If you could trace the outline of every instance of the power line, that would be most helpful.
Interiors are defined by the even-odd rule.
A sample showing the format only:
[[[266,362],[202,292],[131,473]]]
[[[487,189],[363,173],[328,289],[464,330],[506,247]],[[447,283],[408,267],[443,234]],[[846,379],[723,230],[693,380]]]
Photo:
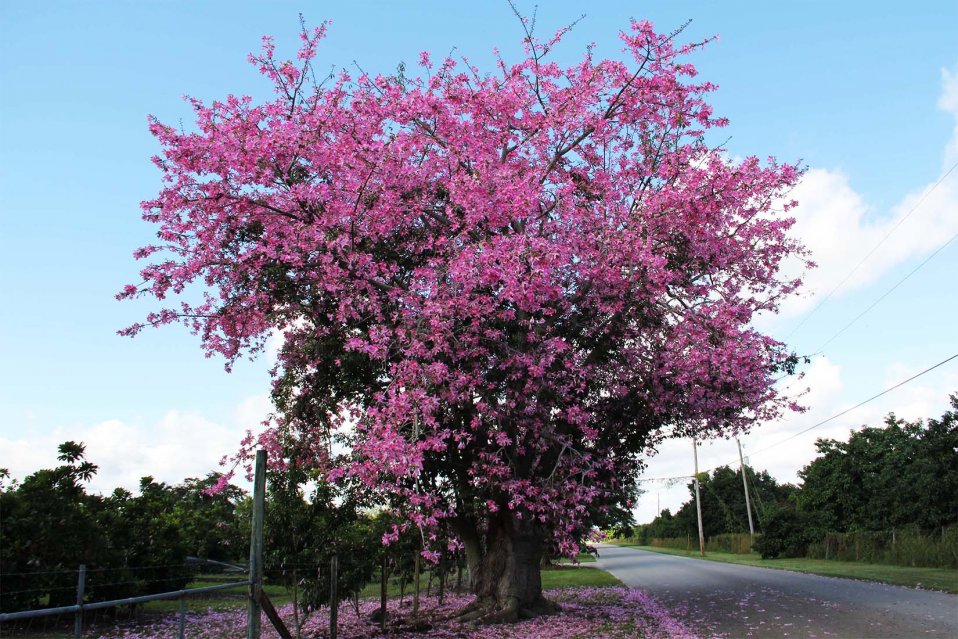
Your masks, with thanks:
[[[843,416],[883,396],[940,367],[949,362],[958,358],[958,352],[951,356],[900,382],[864,400],[853,406],[816,423],[774,444],[750,453],[750,456],[764,452]],[[646,479],[640,479],[637,481],[673,481],[691,478],[687,475],[667,477],[658,477]],[[713,467],[703,472],[711,472],[721,466],[732,466],[734,461]]]
[[[939,253],[952,243],[958,236],[958,232],[948,240],[877,299],[815,350],[815,354],[821,353],[824,348],[842,334],[901,285],[925,265]]]
[[[793,335],[833,296],[857,271],[887,240],[900,226],[937,188],[958,166],[957,160],[935,183],[929,190],[925,192],[919,200],[851,270],[845,277],[820,300],[812,310],[808,312],[784,339],[785,342]]]
[[[802,430],[776,443],[759,450],[751,453],[753,455],[766,451],[834,420],[856,409],[861,407],[886,394],[916,379],[953,360],[958,358],[958,353],[953,355],[914,375],[847,409]]]
[[[689,479],[693,478],[693,475],[683,475],[679,476],[670,476],[647,478],[641,478],[636,481],[640,482],[666,481],[670,481],[682,479]]]

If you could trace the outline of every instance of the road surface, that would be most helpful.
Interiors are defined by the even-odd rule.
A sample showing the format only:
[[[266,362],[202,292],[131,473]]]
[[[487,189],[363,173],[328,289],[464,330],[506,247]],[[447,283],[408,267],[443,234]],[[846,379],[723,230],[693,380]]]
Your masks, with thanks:
[[[701,560],[603,544],[599,546],[598,567],[605,569],[629,586],[645,590],[671,609],[676,616],[704,636],[726,636],[730,638],[820,638],[861,639],[943,637],[958,639],[958,596],[897,586]]]

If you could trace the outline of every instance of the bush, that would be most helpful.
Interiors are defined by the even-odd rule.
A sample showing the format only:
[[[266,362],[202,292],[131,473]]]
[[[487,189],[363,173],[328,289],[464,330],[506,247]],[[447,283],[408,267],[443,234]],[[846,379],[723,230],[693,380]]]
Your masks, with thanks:
[[[765,559],[780,557],[801,557],[805,556],[810,544],[819,539],[820,535],[810,518],[790,507],[776,507],[768,510],[765,517],[763,534],[757,538],[753,547]]]

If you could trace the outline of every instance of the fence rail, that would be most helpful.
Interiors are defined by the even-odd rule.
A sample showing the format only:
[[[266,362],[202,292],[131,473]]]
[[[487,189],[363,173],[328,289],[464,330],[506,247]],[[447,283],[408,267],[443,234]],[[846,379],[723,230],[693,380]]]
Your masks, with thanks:
[[[47,616],[80,612],[148,602],[158,600],[173,599],[235,588],[250,585],[250,581],[242,581],[225,584],[146,595],[121,599],[59,607],[14,612],[10,613],[0,613],[0,622]]]
[[[196,588],[190,588],[89,603],[84,602],[86,587],[87,566],[79,565],[75,605],[64,606],[0,613],[0,623],[70,614],[75,614],[74,639],[82,638],[84,612],[162,600],[180,599],[178,637],[185,638],[186,598],[203,594],[243,587],[247,587],[247,639],[260,639],[261,621],[260,616],[263,611],[282,639],[292,639],[292,635],[286,627],[263,588],[263,534],[264,530],[266,451],[259,449],[256,453],[253,501],[254,506],[248,575],[245,580]],[[335,610],[338,604],[334,580],[330,605],[334,613],[331,617],[329,638],[336,639]],[[234,570],[246,570],[241,566],[189,557],[185,565],[207,563]],[[335,580],[336,554],[333,558],[333,579]]]

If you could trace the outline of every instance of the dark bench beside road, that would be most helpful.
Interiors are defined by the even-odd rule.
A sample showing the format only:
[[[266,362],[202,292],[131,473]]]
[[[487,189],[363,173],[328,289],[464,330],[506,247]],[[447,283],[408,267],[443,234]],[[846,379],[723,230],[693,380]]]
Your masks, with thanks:
[[[608,571],[629,586],[645,590],[671,609],[675,615],[704,636],[722,635],[732,638],[818,638],[863,639],[939,637],[958,638],[958,595],[874,583],[693,559],[603,544],[599,548],[598,566]]]

